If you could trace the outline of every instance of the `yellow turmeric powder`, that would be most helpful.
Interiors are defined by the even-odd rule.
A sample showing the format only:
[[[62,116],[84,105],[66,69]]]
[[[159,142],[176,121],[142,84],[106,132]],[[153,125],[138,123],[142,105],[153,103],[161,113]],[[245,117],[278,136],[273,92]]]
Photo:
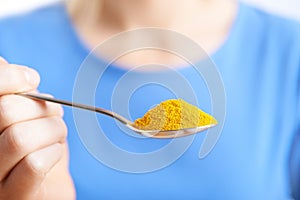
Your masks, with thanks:
[[[155,107],[147,112],[143,117],[136,120],[133,125],[137,128],[144,130],[165,130],[163,131],[171,130],[175,130],[187,128],[192,128],[200,126],[208,125],[213,124],[218,124],[215,118],[201,110],[195,106],[188,103],[181,99],[171,99],[160,103],[160,104]]]

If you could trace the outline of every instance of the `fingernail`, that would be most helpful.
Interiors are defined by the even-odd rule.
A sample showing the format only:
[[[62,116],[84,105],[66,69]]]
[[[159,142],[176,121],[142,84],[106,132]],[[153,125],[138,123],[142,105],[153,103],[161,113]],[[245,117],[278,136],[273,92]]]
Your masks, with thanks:
[[[0,58],[0,65],[2,63],[6,64],[9,63],[5,60],[7,59],[4,59],[1,55]]]
[[[32,85],[38,85],[40,80],[40,78],[38,74],[35,70],[29,68],[25,70],[25,73],[26,81]]]
[[[59,112],[61,116],[64,116],[64,110],[62,106],[59,107]]]

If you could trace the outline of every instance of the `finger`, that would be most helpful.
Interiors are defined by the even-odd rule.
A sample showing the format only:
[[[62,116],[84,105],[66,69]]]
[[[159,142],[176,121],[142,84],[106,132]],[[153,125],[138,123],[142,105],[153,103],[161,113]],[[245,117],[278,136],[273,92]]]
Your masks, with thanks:
[[[47,189],[47,197],[53,197],[57,196],[58,192],[61,196],[60,199],[75,199],[76,193],[74,189],[73,181],[69,172],[69,165],[68,167],[69,155],[68,150],[67,143],[63,143],[63,154],[60,160],[51,170],[47,175],[47,179],[43,182],[43,184]],[[54,199],[56,198],[51,198]]]
[[[7,64],[9,63],[4,59],[4,58],[0,56],[0,65]]]
[[[42,183],[45,178],[47,174],[55,165],[61,158],[63,149],[62,148],[62,144],[57,143],[39,150],[32,153],[28,155],[23,159],[20,162],[13,170],[3,184],[3,189],[7,191],[13,191],[9,195],[10,199],[20,199],[24,200],[28,199],[42,199],[45,194],[43,194],[44,191],[42,187]]]
[[[16,95],[5,95],[0,97],[0,133],[6,128],[11,125],[17,123],[34,119],[47,117],[54,116],[63,116],[63,111],[60,105],[42,101],[36,101],[31,99]]]
[[[43,118],[30,121],[23,122],[15,124],[7,128],[0,136],[0,181],[4,180],[14,166],[22,159],[27,155],[33,152],[50,145],[60,142],[64,142],[66,137],[67,130],[65,124],[61,118],[57,117],[50,117],[48,118]]]
[[[0,65],[0,95],[7,94],[22,92],[26,92],[27,91],[36,89],[39,83],[40,79],[38,73],[34,70],[30,68],[22,66],[9,64],[10,65]]]

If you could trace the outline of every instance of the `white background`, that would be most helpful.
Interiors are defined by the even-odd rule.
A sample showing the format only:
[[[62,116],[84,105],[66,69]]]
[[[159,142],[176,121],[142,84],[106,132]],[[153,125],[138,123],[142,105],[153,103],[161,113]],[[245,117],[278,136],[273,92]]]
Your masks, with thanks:
[[[270,11],[273,12],[288,16],[294,18],[296,18],[300,20],[300,0],[243,0],[243,1],[251,3]],[[41,6],[51,3],[59,1],[60,0],[0,0],[0,17],[13,14],[18,12],[22,12]]]

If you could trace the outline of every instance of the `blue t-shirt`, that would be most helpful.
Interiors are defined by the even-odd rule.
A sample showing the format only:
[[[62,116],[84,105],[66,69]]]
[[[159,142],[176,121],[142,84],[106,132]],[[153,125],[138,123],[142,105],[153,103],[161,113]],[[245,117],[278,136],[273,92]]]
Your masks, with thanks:
[[[75,183],[78,199],[252,199],[291,199],[292,192],[299,199],[300,159],[300,45],[300,26],[297,22],[272,15],[244,4],[240,3],[237,17],[226,41],[211,57],[221,76],[226,94],[226,116],[220,138],[210,153],[200,160],[199,150],[209,132],[201,133],[193,136],[171,140],[164,140],[135,137],[132,133],[110,118],[79,111],[66,108],[64,118],[69,129],[68,139],[70,151],[70,170]],[[75,31],[63,5],[60,4],[37,10],[27,14],[0,20],[0,54],[10,62],[34,67],[41,74],[41,83],[39,90],[45,93],[50,93],[59,98],[68,100],[77,99],[85,103],[85,99],[75,95],[77,89],[93,93],[96,106],[117,111],[133,119],[140,117],[152,106],[166,99],[181,97],[190,102],[197,100],[199,107],[211,114],[212,109],[210,92],[204,78],[192,67],[186,66],[177,70],[170,70],[158,72],[148,72],[128,71],[113,65],[106,67],[104,61],[93,57],[89,64],[82,65],[89,52],[81,42]],[[96,86],[92,87],[78,77],[79,70],[91,67],[85,72],[94,80],[101,74]],[[91,116],[95,118],[99,124],[93,125]]]

